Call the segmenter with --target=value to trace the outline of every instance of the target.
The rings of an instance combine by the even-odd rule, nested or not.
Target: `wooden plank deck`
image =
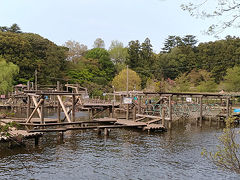
[[[96,129],[107,129],[120,128],[133,127],[130,125],[105,125],[103,126],[94,126],[78,127],[67,127],[63,128],[47,129],[34,129],[27,131],[30,132],[63,132],[71,130],[81,130]]]
[[[113,106],[113,104],[107,103],[106,104],[102,103],[84,103],[83,106],[85,108],[108,108]],[[115,108],[116,108],[120,106],[120,104],[118,103],[116,104],[115,102],[114,107]]]
[[[75,125],[87,124],[98,123],[113,123],[117,121],[114,119],[108,119],[104,118],[101,120],[102,119],[87,121],[82,121],[70,122],[54,123],[41,124],[31,123],[19,123],[20,125],[31,126],[60,126]]]
[[[147,115],[141,114],[136,114],[137,117],[149,118],[154,119],[162,119],[162,117],[158,116]],[[165,118],[165,120],[170,120],[170,118]]]
[[[146,126],[148,125],[144,122],[138,122],[129,120],[119,119],[118,119],[116,123],[117,124],[125,125],[138,127],[139,126]]]
[[[102,122],[107,122],[105,123],[109,122],[110,124],[110,122],[114,123],[118,121],[117,120],[116,118],[111,118],[105,117],[103,118],[97,118],[93,119],[93,121]]]

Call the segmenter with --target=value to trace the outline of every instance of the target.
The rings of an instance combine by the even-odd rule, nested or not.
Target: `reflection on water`
[[[184,121],[174,125],[173,130],[163,133],[156,132],[148,134],[139,130],[123,129],[113,129],[110,133],[110,137],[98,136],[96,132],[92,130],[86,131],[70,131],[65,134],[65,143],[59,143],[57,133],[50,133],[41,138],[40,145],[36,149],[30,141],[25,148],[17,148],[12,150],[0,147],[0,179],[97,179],[227,179],[231,178],[234,179],[239,178],[237,174],[231,172],[218,170],[213,164],[201,157],[201,151],[203,147],[213,151],[217,143],[216,139],[221,133],[221,129],[218,129],[217,124],[213,123],[211,128],[206,121],[201,130],[196,124]],[[78,114],[83,118],[88,118],[87,113],[83,112]]]

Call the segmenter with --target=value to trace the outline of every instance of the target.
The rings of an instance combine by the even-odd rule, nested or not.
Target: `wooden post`
[[[141,96],[139,96],[138,99],[138,114],[141,114]]]
[[[123,103],[123,97],[124,96],[120,95],[120,103],[121,107]]]
[[[75,106],[76,100],[75,95],[72,95],[72,122],[75,122]]]
[[[63,132],[59,132],[60,143],[63,143],[64,141],[64,132],[62,131]]]
[[[37,68],[35,71],[35,90],[37,90],[37,80],[38,82],[37,77]]]
[[[60,96],[61,95],[57,95],[58,101],[59,101],[62,108],[69,123],[70,122],[71,122],[70,118],[64,105]]]
[[[169,129],[171,129],[172,123],[172,95],[170,95],[169,98]]]
[[[127,104],[126,119],[127,120],[129,120],[129,104]]]
[[[163,106],[162,111],[162,124],[164,128],[165,126],[165,110]]]
[[[133,121],[136,121],[136,105],[134,105],[133,110]]]
[[[44,96],[41,97],[43,100],[41,104],[41,124],[45,124],[44,119]]]
[[[31,106],[30,105],[31,101],[30,103],[31,99],[29,95],[27,97],[27,118],[29,118],[30,114],[30,112],[31,108],[30,110]],[[28,81],[27,84],[27,90],[30,90],[30,81]]]
[[[202,127],[202,121],[203,117],[201,116],[203,116],[203,112],[202,105],[203,107],[202,100],[202,95],[200,98],[200,127]]]
[[[104,134],[105,136],[109,136],[109,134],[110,130],[106,128],[104,128]]]
[[[61,114],[60,107],[60,103],[61,102],[57,101],[57,114],[59,124],[61,121]],[[57,91],[60,91],[60,83],[61,82],[57,81]]]
[[[227,119],[230,115],[230,111],[228,110],[230,110],[229,107],[230,102],[229,104],[230,100],[230,99],[231,98],[227,97],[227,103],[226,104],[227,108],[226,106],[227,114]]]
[[[92,119],[93,117],[93,108],[90,108],[89,111],[89,118]]]
[[[113,101],[112,104],[112,118],[116,117],[115,116],[115,108],[114,110],[115,101]]]
[[[110,119],[111,118],[113,118],[113,111],[111,110],[113,110],[112,106],[109,106]]]
[[[39,145],[39,136],[35,136],[35,147]]]
[[[97,128],[97,135],[101,135],[101,129],[99,128]]]

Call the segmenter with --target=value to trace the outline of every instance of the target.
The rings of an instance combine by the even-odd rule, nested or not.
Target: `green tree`
[[[15,75],[16,76],[18,74],[19,70],[18,66],[13,64],[14,63],[7,63],[5,59],[1,57],[0,58],[0,92],[1,94],[5,94],[10,91],[12,90],[13,80]]]
[[[126,91],[127,85],[127,69],[123,69],[117,76],[115,76],[112,82],[112,84],[115,88],[115,90],[120,91]],[[134,90],[140,90],[141,88],[141,80],[137,73],[134,71],[130,69],[128,69],[128,89],[129,91]]]
[[[124,47],[122,42],[120,42],[116,40],[114,41],[112,41],[110,47],[109,46],[109,51],[110,57],[114,64],[124,64],[126,61],[128,55],[127,48]]]
[[[29,80],[34,80],[34,71],[37,70],[38,72],[38,79],[40,84],[42,83],[46,84],[47,83],[55,82],[57,80],[54,78],[63,78],[64,74],[63,73],[66,67],[65,64],[66,62],[67,48],[55,45],[54,43],[36,34],[28,33],[20,33],[4,32],[0,32],[0,54],[7,62],[11,62],[17,65],[20,69],[19,74],[15,80],[19,83],[25,83]]]
[[[235,66],[232,68],[227,69],[227,73],[225,77],[224,78],[223,84],[224,86],[224,90],[228,91],[232,91],[239,92],[240,90],[240,66]]]
[[[105,81],[111,81],[113,78],[115,74],[115,68],[113,63],[110,58],[110,56],[107,50],[100,48],[95,48],[90,50],[86,53],[85,58],[89,59],[93,59],[97,60],[97,61],[99,65],[99,69],[101,72],[101,74],[99,74],[99,78],[103,78],[107,80]]]
[[[152,71],[153,64],[155,63],[155,58],[154,54],[152,50],[152,46],[149,38],[146,38],[144,42],[141,45],[140,42],[138,40],[134,41],[130,41],[128,47],[128,58],[127,63],[131,69],[132,69],[138,73],[141,78],[142,82],[141,84],[142,88],[145,88],[147,80],[153,76]]]
[[[109,46],[109,51],[110,57],[115,66],[116,70],[117,74],[118,73],[125,68],[126,68],[126,63],[128,55],[128,49],[122,45],[124,44],[116,40],[114,41],[112,41],[110,47]]]
[[[98,38],[94,41],[93,48],[103,48],[104,50],[105,46],[104,40],[101,39],[101,38]]]
[[[197,43],[198,42],[196,38],[196,36],[190,35],[185,35],[184,37],[176,36],[170,35],[172,36],[167,36],[169,37],[165,40],[164,44],[164,48],[163,46],[162,51],[163,53],[167,53],[171,51],[172,49],[176,47],[189,46],[193,48]]]
[[[128,58],[127,63],[131,69],[133,69],[139,66],[140,60],[140,56],[141,46],[139,41],[137,40],[135,41],[130,41],[128,44],[128,56],[129,54]]]
[[[235,171],[236,173],[240,173],[240,144],[237,143],[237,139],[239,138],[239,132],[236,132],[236,130],[233,125],[235,120],[234,118],[228,118],[226,121],[226,128],[224,128],[223,133],[219,138],[218,136],[219,144],[218,146],[217,144],[217,151],[215,152],[209,152],[205,149],[204,148],[201,155],[205,157],[219,167],[226,170]]]
[[[69,49],[67,59],[69,61],[73,61],[71,62],[77,63],[77,61],[78,61],[80,57],[84,56],[84,55],[87,51],[88,49],[86,45],[82,44],[79,44],[81,43],[74,41],[70,41],[70,40],[66,42],[65,42],[64,46],[68,48]]]
[[[176,85],[175,90],[178,91],[182,92],[193,91],[208,92],[212,92],[216,91],[217,85],[214,81],[215,80],[211,77],[211,73],[206,71],[207,70],[198,70],[194,69],[189,73],[184,73],[176,79]]]
[[[3,27],[0,26],[0,30],[2,32],[8,32],[17,33],[21,33],[22,32],[19,26],[15,23],[13,25],[9,27],[5,26],[1,26]]]

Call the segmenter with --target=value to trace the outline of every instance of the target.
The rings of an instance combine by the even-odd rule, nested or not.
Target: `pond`
[[[64,144],[59,141],[59,137],[57,133],[48,133],[42,137],[38,147],[34,147],[34,143],[28,141],[25,148],[21,148],[7,149],[1,145],[0,152],[0,179],[92,179],[188,179],[238,179],[239,175],[233,172],[219,170],[216,166],[201,156],[202,149],[214,150],[217,143],[217,137],[221,134],[222,130],[214,122],[210,128],[209,123],[206,121],[201,128],[185,120],[175,124],[172,130],[164,133],[158,132],[148,133],[133,129],[113,129],[110,133],[110,137],[98,136],[96,132],[92,130],[82,131],[70,131],[65,133]],[[88,118],[87,112],[81,112],[77,115],[84,119]]]

